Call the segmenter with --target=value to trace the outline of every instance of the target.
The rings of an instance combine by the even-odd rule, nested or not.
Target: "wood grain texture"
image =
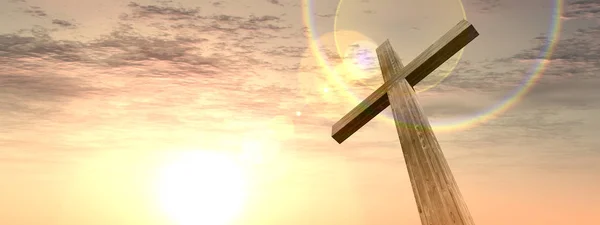
[[[412,85],[406,80],[402,79],[391,86],[387,91],[403,153],[421,220],[423,225],[474,225],[473,220],[460,192],[446,160],[426,116],[423,112]],[[376,50],[382,70],[383,79],[387,82],[393,79],[393,75],[402,70],[402,64],[388,41]]]
[[[354,133],[389,105],[389,100],[387,94],[389,88],[401,80],[407,80],[411,87],[415,85],[444,62],[478,36],[478,32],[467,20],[463,20],[455,26],[418,56],[405,67],[396,73],[390,80],[386,82],[336,123],[332,126],[332,137],[339,143],[341,143]]]

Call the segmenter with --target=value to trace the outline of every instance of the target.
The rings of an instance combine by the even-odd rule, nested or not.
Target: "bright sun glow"
[[[243,168],[233,157],[221,153],[204,151],[196,151],[183,153],[169,162],[160,171],[157,187],[160,204],[169,216],[180,225],[227,225],[241,212],[246,198],[247,184]]]

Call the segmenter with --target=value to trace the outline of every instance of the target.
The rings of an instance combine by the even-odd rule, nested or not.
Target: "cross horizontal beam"
[[[334,124],[332,130],[332,137],[339,143],[341,143],[354,133],[387,107],[390,105],[387,93],[390,87],[402,79],[406,79],[411,86],[414,86],[470,42],[479,35],[475,28],[467,20],[462,20],[401,70],[394,74],[393,78],[387,81],[347,114]]]

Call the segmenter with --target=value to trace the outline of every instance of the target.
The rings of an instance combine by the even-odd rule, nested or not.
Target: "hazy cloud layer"
[[[565,6],[565,12],[562,16],[566,19],[574,19],[572,18],[581,19],[595,19],[597,20],[600,16],[600,3],[596,1],[592,0],[567,0]]]
[[[6,3],[21,9],[15,12],[25,24],[9,32],[0,31],[0,132],[0,174],[9,178],[14,171],[37,178],[55,173],[65,177],[46,177],[49,181],[68,180],[68,172],[105,154],[114,154],[131,167],[135,166],[124,154],[140,155],[186,148],[237,151],[244,148],[245,140],[264,140],[280,147],[277,162],[292,168],[285,179],[273,181],[273,187],[307,190],[332,188],[326,184],[358,188],[356,192],[375,208],[387,208],[387,189],[399,190],[391,180],[406,183],[406,199],[412,196],[390,110],[386,110],[341,145],[331,139],[331,126],[383,82],[376,57],[369,44],[351,42],[341,54],[331,40],[338,1],[311,1],[310,18],[303,18],[300,1],[260,0],[249,2],[221,1],[154,1],[112,2],[105,18],[88,18],[85,12],[100,6],[81,2],[81,15],[65,13],[53,5],[31,0]],[[549,10],[515,10],[516,1],[464,1],[481,35],[465,49],[463,58],[452,58],[416,87],[423,108],[436,128],[436,134],[453,169],[478,207],[498,215],[490,205],[506,210],[521,207],[522,198],[534,203],[534,198],[507,197],[515,205],[503,204],[501,200],[476,201],[510,193],[499,187],[510,181],[512,191],[522,188],[521,195],[531,196],[550,187],[568,189],[550,204],[528,203],[527,208],[554,210],[545,207],[561,208],[569,218],[589,212],[571,209],[578,207],[590,209],[593,191],[599,184],[588,182],[600,169],[596,160],[600,158],[596,135],[599,124],[593,116],[600,114],[600,97],[596,94],[600,80],[600,27],[594,24],[599,15],[597,1],[566,1],[563,16],[563,30],[550,58],[542,59],[548,44],[546,32],[550,22]],[[373,35],[373,42],[380,42],[379,37],[398,36],[393,42],[405,65],[448,28],[428,29],[434,18],[415,9],[415,16],[387,24],[360,24],[370,18],[387,18],[385,11],[397,7],[376,5],[375,1],[362,0],[348,3],[358,11],[345,19],[348,24],[364,25],[363,35]],[[495,114],[491,120],[469,121],[479,115],[485,115],[513,96],[538,67],[544,69],[532,89],[506,110]],[[389,223],[383,211],[372,211],[369,217]],[[503,222],[490,216],[479,211],[479,217],[490,224]],[[108,30],[96,29],[97,19],[111,25]],[[540,183],[529,184],[524,177],[535,175]],[[355,183],[343,184],[340,177],[345,173]],[[446,131],[443,125],[459,123]],[[388,216],[398,215],[395,206]],[[572,188],[560,179],[571,180]],[[496,188],[484,188],[483,181]],[[397,173],[402,173],[406,176],[397,180]],[[549,3],[540,0],[530,5]],[[113,166],[105,162],[101,168]],[[264,170],[278,171],[278,167]]]
[[[119,24],[109,33],[86,42],[54,39],[52,30],[37,25],[27,31],[0,36],[0,53],[7,71],[22,71],[3,74],[6,95],[14,96],[5,105],[18,114],[10,120],[15,124],[24,119],[34,103],[38,105],[40,96],[60,102],[44,112],[59,116],[68,116],[66,112],[60,110],[64,102],[81,100],[91,93],[98,95],[141,95],[142,89],[130,85],[161,81],[174,87],[206,84],[198,90],[203,101],[200,105],[184,107],[201,107],[210,115],[210,108],[241,113],[240,118],[263,117],[267,118],[280,114],[293,115],[295,111],[304,111],[302,123],[317,124],[324,128],[344,114],[344,102],[329,101],[318,92],[323,88],[305,91],[300,76],[311,76],[313,84],[326,84],[327,74],[321,73],[317,62],[307,66],[300,61],[311,54],[303,39],[297,37],[298,31],[307,30],[302,26],[294,25],[282,14],[255,14],[239,15],[223,13],[210,13],[209,7],[221,6],[225,3],[214,3],[205,7],[185,7],[167,3],[149,4],[133,2],[127,4],[129,12],[121,14]],[[493,105],[495,101],[506,96],[527,78],[546,45],[544,35],[532,39],[536,42],[532,48],[516,52],[513,57],[477,62],[461,61],[449,77],[439,86],[424,93],[424,106],[433,118],[441,119],[469,115]],[[552,85],[565,79],[594,79],[598,71],[598,50],[598,27],[581,28],[571,37],[560,40],[547,64],[543,79],[531,95],[544,90],[544,85]],[[375,58],[357,45],[346,58],[340,56],[329,46],[322,46],[319,50],[333,66],[354,58],[361,58],[365,70],[373,75],[361,80],[346,79],[347,84],[363,96],[381,83]],[[588,18],[593,12],[593,2],[576,1],[567,3],[565,17]],[[169,88],[167,92],[179,95],[180,100],[162,99],[157,94],[149,105],[164,107],[178,103],[188,104],[194,94]],[[487,94],[477,102],[461,100],[456,91]],[[450,71],[438,70],[419,85],[426,86],[437,83],[438,77]],[[53,25],[68,28],[76,28],[76,23],[69,20],[51,19]],[[341,96],[345,90],[330,86],[330,99]],[[557,126],[566,123],[537,121],[529,126]],[[78,69],[67,72],[47,70],[51,65]],[[562,104],[583,107],[576,99],[564,100]],[[499,1],[484,1],[491,9],[498,5]],[[265,4],[281,6],[286,4],[277,1],[265,1]],[[328,113],[322,112],[325,106],[341,110]],[[539,98],[538,104],[547,101],[556,103],[556,99]],[[95,79],[115,80],[100,85]],[[451,102],[435,99],[448,95]],[[589,102],[595,99],[581,98],[581,102]],[[23,71],[38,71],[33,76]],[[342,77],[350,75],[345,72],[339,72]],[[33,7],[36,11],[43,12],[40,7]],[[318,16],[330,18],[330,13]],[[18,84],[20,92],[14,91]]]

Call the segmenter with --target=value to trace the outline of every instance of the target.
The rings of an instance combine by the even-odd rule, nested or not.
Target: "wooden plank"
[[[387,96],[387,92],[390,87],[401,80],[406,80],[412,85],[416,84],[479,35],[474,27],[466,20],[463,20],[455,26],[418,56],[403,69],[393,76],[393,78],[386,82],[336,123],[332,126],[332,137],[340,144],[389,105],[389,100]]]
[[[390,87],[387,91],[403,153],[410,178],[422,225],[474,225],[473,220],[460,192],[446,160],[426,116],[423,111],[417,99],[415,91],[407,80],[403,79]],[[393,75],[402,70],[402,64],[390,45],[387,41],[377,51],[384,81],[387,82],[393,79]]]

